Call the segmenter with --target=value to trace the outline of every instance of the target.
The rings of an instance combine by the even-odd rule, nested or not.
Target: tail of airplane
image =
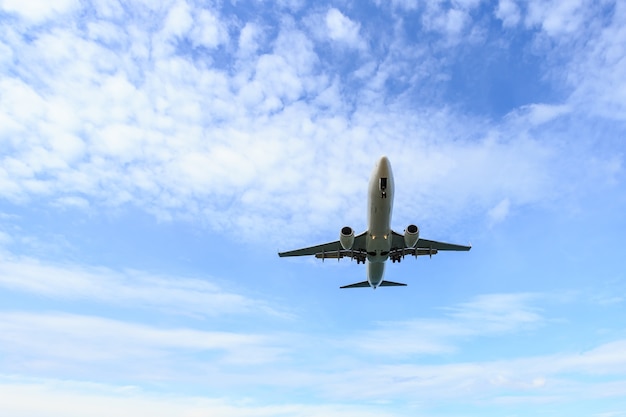
[[[344,286],[341,286],[340,289],[352,288],[356,288],[371,287],[370,283],[367,281],[362,281],[364,282],[359,282],[357,283]],[[407,286],[407,284],[394,282],[390,281],[382,281],[379,286],[381,287],[400,286]]]

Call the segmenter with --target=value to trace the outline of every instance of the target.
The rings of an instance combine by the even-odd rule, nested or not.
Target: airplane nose
[[[389,160],[386,156],[382,156],[379,161],[378,164],[378,169],[381,175],[383,175],[387,176],[391,169],[390,168],[390,164]]]

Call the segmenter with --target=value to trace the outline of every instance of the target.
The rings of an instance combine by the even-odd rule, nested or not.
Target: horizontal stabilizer
[[[367,281],[357,283],[348,285],[340,287],[341,289],[350,288],[356,288],[371,287],[370,283]],[[407,284],[394,282],[390,281],[383,281],[378,285],[381,287],[402,286],[407,286]]]
[[[350,288],[357,288],[366,287],[370,287],[370,283],[368,281],[365,281],[340,287],[341,289]]]
[[[390,281],[382,281],[380,285],[379,285],[380,287],[395,286],[407,286],[407,284],[394,282]]]

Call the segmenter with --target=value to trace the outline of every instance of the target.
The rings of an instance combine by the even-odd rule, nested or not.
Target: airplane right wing
[[[419,238],[419,239],[416,245],[417,248],[426,248],[435,249],[439,251],[468,251],[471,249],[471,245],[468,246],[441,242]]]
[[[279,257],[302,256],[319,255],[318,258],[334,258],[346,256],[349,256],[348,253],[352,253],[357,254],[365,252],[365,241],[366,231],[354,237],[355,239],[352,249],[346,251],[343,249],[339,240],[314,246],[278,253]]]

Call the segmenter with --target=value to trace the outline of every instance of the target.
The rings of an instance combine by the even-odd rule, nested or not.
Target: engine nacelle
[[[410,248],[414,248],[417,243],[419,239],[419,228],[415,225],[412,224],[408,226],[407,227],[404,232],[404,237],[405,247]]]
[[[341,229],[340,236],[340,241],[341,245],[344,250],[350,250],[354,244],[355,237],[354,230],[350,227],[346,226]]]

